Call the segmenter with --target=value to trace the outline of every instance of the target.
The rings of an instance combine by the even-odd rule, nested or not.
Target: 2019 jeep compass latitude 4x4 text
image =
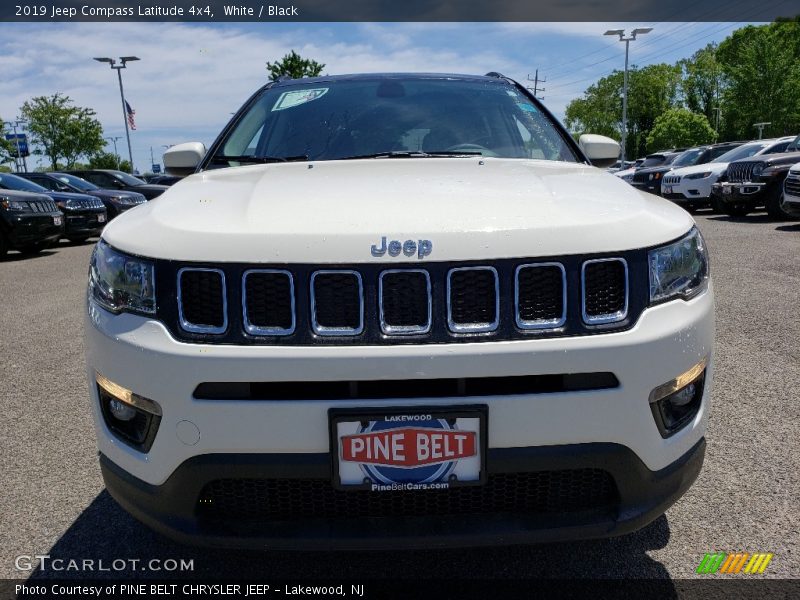
[[[668,201],[640,192],[598,168],[618,159],[618,144],[599,136],[583,136],[579,145],[522,86],[500,76],[398,75],[324,77],[273,82],[255,93],[207,151],[199,142],[174,146],[163,159],[172,172],[194,172],[153,202],[120,216],[107,226],[91,258],[87,318],[87,366],[103,474],[110,493],[135,516],[157,530],[187,542],[262,548],[476,545],[608,536],[636,530],[661,514],[692,484],[702,466],[712,371],[713,300],[705,245],[689,214]]]

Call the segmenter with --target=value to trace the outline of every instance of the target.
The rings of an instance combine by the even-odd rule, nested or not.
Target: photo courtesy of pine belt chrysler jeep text
[[[525,88],[495,72],[484,76],[409,74],[330,76],[270,82],[251,97],[208,150],[200,143],[177,144],[163,155],[169,173],[188,175],[153,201],[121,215],[106,227],[91,259],[86,328],[87,370],[103,474],[108,491],[126,510],[151,527],[183,542],[231,547],[308,549],[509,544],[610,536],[633,531],[656,519],[691,486],[702,466],[713,366],[714,306],[706,246],[690,214],[667,200],[639,191],[602,169],[620,158],[616,141],[585,134],[578,144]]]

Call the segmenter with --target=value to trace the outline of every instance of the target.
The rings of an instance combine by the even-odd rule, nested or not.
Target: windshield
[[[792,152],[800,150],[800,135],[799,135],[788,145],[787,150],[787,152]]]
[[[375,156],[386,158],[440,153],[510,158],[555,160],[575,162],[580,161],[554,123],[531,101],[515,87],[501,80],[494,81],[397,76],[297,83],[265,89],[221,142],[208,166],[228,166],[273,160],[332,160]]]
[[[745,144],[747,145],[740,146],[723,154],[710,162],[721,163],[725,163],[752,156],[764,149],[769,145],[767,144]]]
[[[642,169],[647,168],[659,166],[667,163],[666,157],[663,155],[655,155],[646,157],[641,166]]]
[[[120,171],[113,171],[108,173],[115,178],[122,181],[127,185],[132,186],[146,185],[146,182],[131,175],[127,173]]]
[[[675,167],[691,166],[696,164],[705,151],[704,149],[690,149],[677,156],[671,164]]]
[[[50,175],[67,184],[84,191],[91,191],[100,189],[99,187],[81,178],[69,174],[59,173],[51,173]]]
[[[2,173],[4,174],[0,174],[0,188],[19,191],[38,192],[36,193],[49,192],[46,188],[21,177],[15,175]]]

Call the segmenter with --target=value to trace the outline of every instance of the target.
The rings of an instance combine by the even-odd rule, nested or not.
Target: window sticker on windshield
[[[280,96],[271,110],[276,111],[283,110],[289,108],[315,100],[319,99],[327,93],[329,88],[317,88],[311,89],[283,92]]]
[[[534,105],[520,102],[521,103],[517,103],[517,105],[521,110],[529,112],[534,113],[538,112],[537,108]]]

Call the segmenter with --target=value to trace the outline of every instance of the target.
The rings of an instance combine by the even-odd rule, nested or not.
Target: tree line
[[[764,129],[764,137],[798,134],[800,129],[800,17],[764,25],[742,27],[718,44],[711,44],[674,64],[663,63],[629,69],[627,148],[636,149],[636,157],[660,149],[712,142],[752,139],[758,135],[754,123],[770,122]],[[587,132],[603,134],[620,140],[623,71],[616,71],[590,86],[580,98],[574,100],[567,106],[565,122],[569,130],[578,134]]]

